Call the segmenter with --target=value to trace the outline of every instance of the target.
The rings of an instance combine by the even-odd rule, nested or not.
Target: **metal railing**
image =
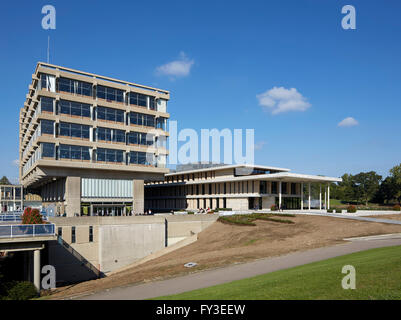
[[[0,214],[0,222],[20,222],[22,219],[23,212],[16,212],[14,213],[10,213]],[[47,221],[48,221],[48,217],[44,215],[42,215],[42,220]]]
[[[0,225],[0,238],[12,238],[25,237],[48,236],[55,236],[55,224],[44,224],[28,225],[16,224],[14,225]]]

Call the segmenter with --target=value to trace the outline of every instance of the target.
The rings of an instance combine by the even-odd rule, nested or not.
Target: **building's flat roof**
[[[237,168],[249,168],[267,170],[274,170],[287,172],[291,169],[268,166],[255,165],[245,164],[236,164],[234,165],[224,165],[205,168],[200,169],[186,170],[167,174],[164,176],[173,176],[177,175],[195,173],[209,171],[223,170]]]
[[[251,175],[232,177],[218,177],[210,179],[180,182],[166,182],[150,184],[147,186],[169,186],[180,185],[203,184],[241,181],[258,180],[292,182],[341,182],[342,178],[323,176],[315,175],[299,174],[287,172],[278,172],[280,173],[265,174],[255,175]]]

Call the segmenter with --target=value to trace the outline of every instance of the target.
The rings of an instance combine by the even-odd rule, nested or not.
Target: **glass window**
[[[272,194],[276,194],[278,193],[277,190],[277,182],[273,182],[275,181],[271,182],[272,191],[271,192]]]
[[[134,105],[138,105],[138,94],[133,92],[130,92],[129,95],[129,103]]]
[[[59,103],[59,112],[62,114],[68,114],[69,116],[70,112],[70,103],[68,101],[60,100]]]
[[[58,80],[58,91],[69,92],[69,93],[73,93],[73,81],[69,79],[60,77]]]
[[[146,95],[138,94],[138,105],[143,107],[147,107],[147,97]]]
[[[107,108],[106,111],[106,120],[115,122],[116,120],[115,114],[116,116],[116,114],[114,109],[111,109]]]
[[[153,97],[148,98],[150,99],[150,104],[149,108],[152,110],[155,110],[156,109],[156,105],[155,98]]]
[[[116,114],[115,118],[116,116],[115,121],[118,122],[122,122],[123,124],[124,120],[124,111],[120,110],[116,110]]]
[[[106,99],[106,92],[105,87],[101,86],[97,86],[97,97],[102,99]]]
[[[81,104],[73,102],[71,102],[71,114],[72,116],[76,116],[80,117],[81,115]]]
[[[81,159],[81,147],[79,146],[70,146],[71,150],[71,159],[78,160],[76,159]]]
[[[89,139],[90,137],[90,127],[86,125],[82,125],[81,127],[82,127],[81,137],[84,139]]]
[[[46,97],[42,97],[40,98],[41,104],[41,111],[44,111],[53,113],[53,103],[54,99]]]
[[[70,159],[70,147],[67,145],[63,145],[61,144],[59,148],[60,155],[60,159]]]
[[[48,120],[42,120],[40,121],[41,129],[41,134],[49,134],[53,135],[54,133],[54,121]]]
[[[77,138],[81,138],[81,125],[77,124],[71,124],[71,137]]]
[[[113,135],[113,141],[118,142],[126,143],[125,142],[125,132],[121,130],[114,130]]]
[[[105,161],[106,157],[106,149],[98,148],[97,151],[97,161]]]
[[[123,91],[118,89],[111,88],[102,86],[98,86],[97,89],[97,97],[103,99],[105,99],[111,101],[123,102]]]
[[[104,120],[106,120],[106,108],[102,107],[97,107],[97,119]]]
[[[90,106],[91,105],[74,102],[64,100],[60,100],[59,105],[59,113],[64,114],[71,115],[77,117],[89,117],[90,119]]]
[[[97,150],[97,161],[116,162],[123,162],[123,151],[121,150],[116,150],[99,148]]]
[[[55,156],[55,144],[51,143],[41,143],[42,149],[42,157],[50,158],[54,158]]]

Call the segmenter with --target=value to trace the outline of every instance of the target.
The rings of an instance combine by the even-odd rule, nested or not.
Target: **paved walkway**
[[[175,294],[238,280],[310,263],[355,252],[376,248],[390,246],[401,245],[401,234],[388,235],[358,238],[353,239],[349,242],[343,244],[297,252],[277,257],[263,259],[248,263],[233,265],[217,269],[201,272],[166,280],[136,285],[124,287],[115,288],[85,296],[77,297],[77,299],[90,300],[135,300],[146,299]]]

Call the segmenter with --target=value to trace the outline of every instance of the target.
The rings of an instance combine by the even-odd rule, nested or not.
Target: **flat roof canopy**
[[[299,174],[287,172],[281,172],[277,173],[270,174],[252,175],[232,177],[218,177],[211,179],[194,181],[178,182],[169,182],[159,183],[147,185],[148,186],[167,186],[180,185],[203,184],[226,182],[244,181],[255,180],[275,181],[292,182],[313,182],[317,183],[342,182],[342,178],[313,175]]]

